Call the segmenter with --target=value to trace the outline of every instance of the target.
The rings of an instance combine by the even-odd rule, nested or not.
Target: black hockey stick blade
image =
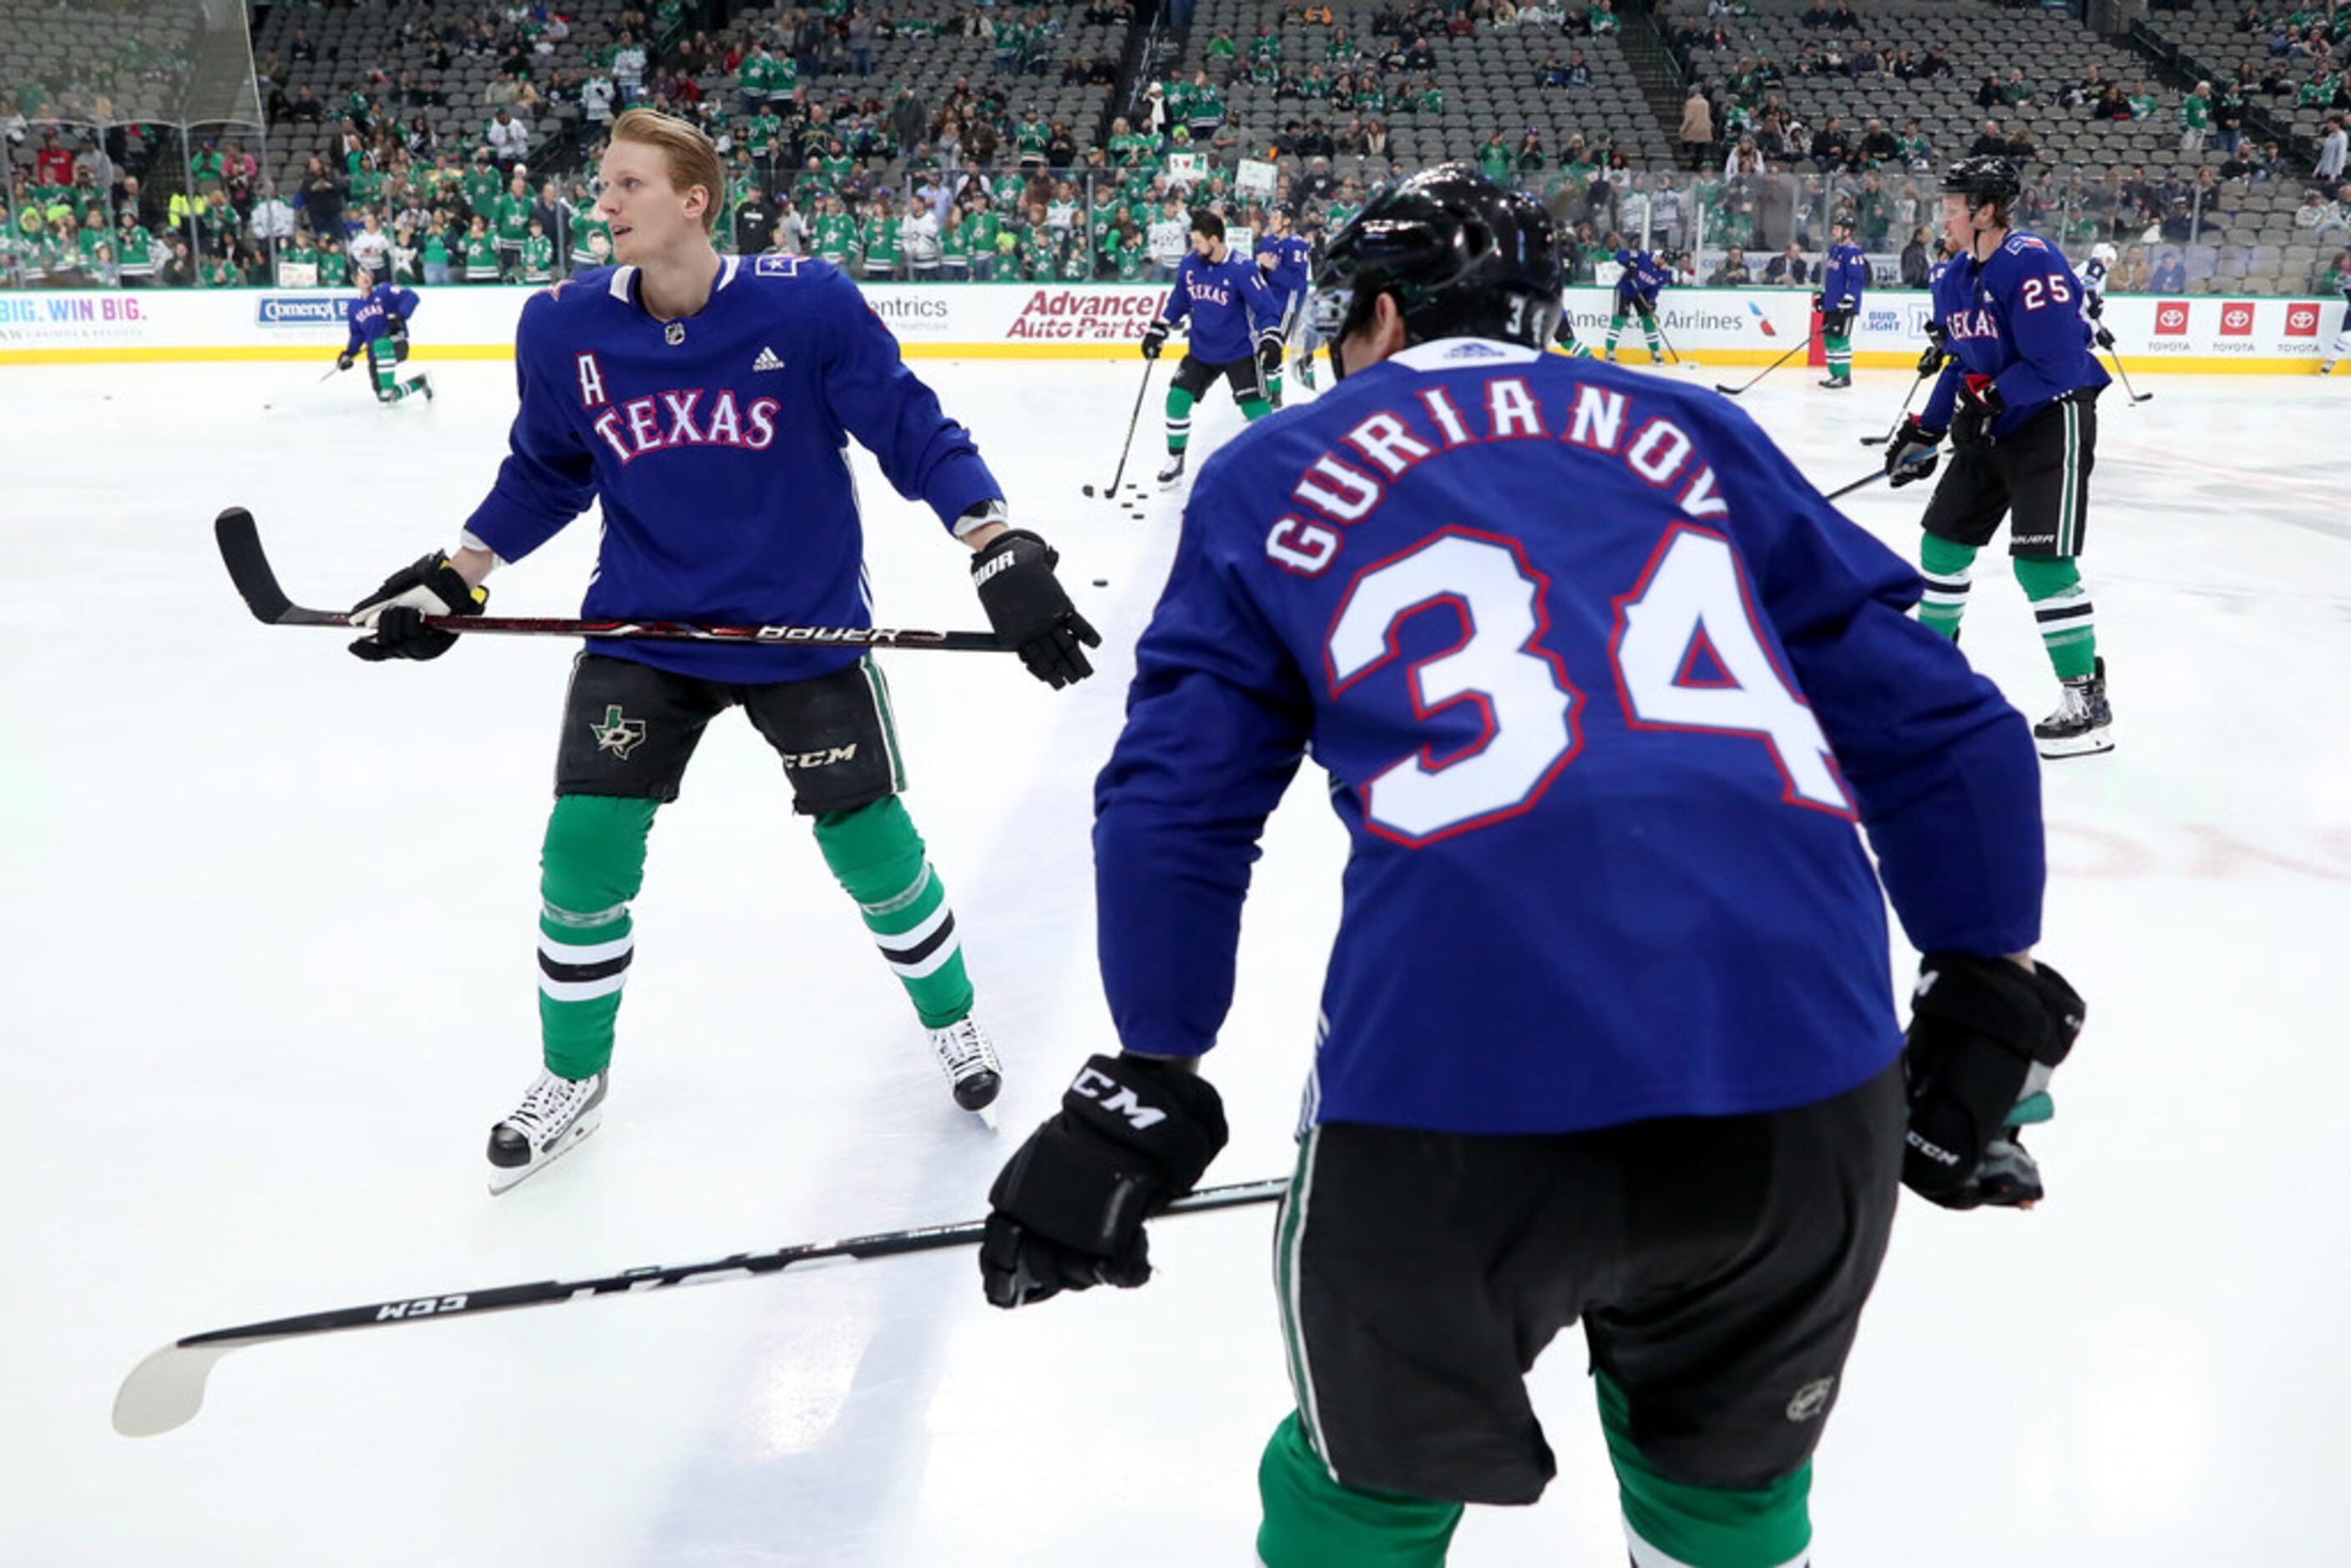
[[[281,589],[258,537],[257,526],[249,510],[232,507],[219,513],[215,522],[216,543],[234,585],[256,618],[267,624],[338,626],[348,624],[347,616],[298,607]]]
[[[180,1339],[141,1359],[120,1385],[114,1402],[111,1425],[124,1437],[150,1437],[183,1427],[201,1412],[212,1367],[231,1351],[272,1341],[553,1304],[588,1297],[631,1293],[684,1283],[726,1282],[826,1260],[852,1261],[976,1244],[984,1234],[984,1221],[970,1221],[809,1244],[684,1265],[631,1268],[608,1276],[570,1281],[550,1281],[388,1301],[213,1331]],[[1204,1188],[1167,1206],[1166,1214],[1200,1212],[1277,1200],[1290,1185],[1285,1177]]]

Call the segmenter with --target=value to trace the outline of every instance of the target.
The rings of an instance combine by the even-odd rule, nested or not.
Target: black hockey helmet
[[[1547,210],[1531,195],[1504,188],[1468,164],[1451,162],[1375,189],[1362,210],[1327,242],[1311,287],[1316,328],[1332,348],[1334,373],[1345,376],[1338,344],[1368,319],[1380,295],[1393,295],[1401,309],[1409,343],[1461,336],[1488,337],[1537,349],[1547,347],[1560,308],[1559,266],[1553,226]]]
[[[2021,196],[2022,186],[2015,166],[2002,156],[1980,155],[1966,158],[1949,166],[1942,174],[1939,188],[1942,193],[1962,194],[1968,198],[1971,207],[1988,203],[1995,204],[2003,214]]]

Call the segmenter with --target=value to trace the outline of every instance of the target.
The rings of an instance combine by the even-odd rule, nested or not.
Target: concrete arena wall
[[[325,290],[114,290],[0,293],[0,365],[304,360],[327,357],[343,343],[350,294]],[[890,284],[867,288],[868,301],[898,336],[908,358],[1102,359],[1131,353],[1165,290],[1156,286],[1047,284]],[[2112,296],[2105,316],[2128,370],[2292,373],[2311,368],[2345,322],[2342,298]],[[1799,290],[1670,289],[1660,315],[1673,349],[1697,361],[1723,366],[1767,364],[1805,340],[1812,327],[1808,294]],[[444,287],[424,289],[414,329],[414,357],[421,360],[509,359],[515,321],[528,287]],[[1867,297],[1856,331],[1855,361],[1864,366],[1909,366],[1924,345],[1925,295],[1878,291]],[[1612,298],[1604,288],[1568,290],[1579,337],[1596,345],[1604,332]],[[1624,345],[1640,344],[1634,326]]]

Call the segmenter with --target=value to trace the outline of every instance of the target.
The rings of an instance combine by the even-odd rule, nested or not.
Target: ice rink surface
[[[886,654],[913,774],[909,802],[956,902],[985,1018],[1008,1061],[1001,1135],[953,1111],[908,1009],[789,809],[774,759],[739,721],[717,725],[655,837],[607,1122],[575,1155],[501,1200],[484,1193],[483,1137],[536,1070],[535,873],[569,645],[485,637],[427,666],[363,666],[330,634],[255,624],[221,573],[208,524],[224,505],[250,507],[297,601],[340,607],[454,532],[492,478],[513,402],[507,365],[434,366],[440,401],[387,410],[304,365],[0,370],[14,522],[0,585],[0,954],[4,954],[0,1562],[37,1568],[472,1564],[1219,1568],[1252,1563],[1256,1455],[1288,1402],[1268,1269],[1270,1207],[1160,1223],[1151,1287],[993,1312],[967,1251],[252,1349],[225,1362],[193,1425],[143,1442],[109,1429],[115,1385],[143,1354],[179,1334],[298,1312],[671,1261],[980,1215],[987,1181],[1088,1051],[1112,1045],[1092,960],[1088,799],[1177,526],[1166,502],[1137,520],[1079,492],[1108,478],[1137,365],[925,362],[1105,636],[1102,678],[1056,695],[990,656]],[[2038,1212],[1949,1215],[1909,1199],[1815,1470],[1820,1568],[2079,1568],[2342,1563],[2341,1490],[2351,1467],[2351,1232],[2339,1182],[2351,1073],[2334,984],[2351,891],[2351,526],[2342,502],[2346,385],[2308,379],[2141,377],[2151,403],[2105,398],[2085,564],[2110,668],[2118,750],[2047,771],[2053,875],[2043,948],[2089,998],[2092,1020],[2035,1145],[2053,1192]],[[1276,816],[1249,913],[1239,998],[1211,1067],[1235,1125],[1211,1181],[1284,1174],[1344,845],[1314,777]],[[1462,1567],[1619,1568],[1625,1552],[1579,1343],[1563,1336],[1535,1375],[1562,1477],[1535,1510],[1473,1511],[1456,1541]],[[1880,371],[1834,395],[1792,367],[1741,400],[1824,490],[1868,472],[1908,375]],[[881,623],[980,627],[960,548],[862,466]],[[1966,649],[2035,718],[2056,690],[2004,559],[1985,558]],[[493,582],[501,612],[573,614],[595,541],[590,521]],[[1908,556],[1925,489],[1855,495],[1850,513]],[[1202,409],[1203,451],[1238,423],[1221,394]],[[1160,446],[1148,415],[1134,466],[1147,476]]]

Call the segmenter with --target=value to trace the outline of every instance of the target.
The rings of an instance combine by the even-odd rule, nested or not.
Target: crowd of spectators
[[[1426,0],[1342,17],[1314,4],[1267,11],[1253,32],[1219,31],[1189,39],[1187,68],[1153,82],[1103,135],[1030,102],[1040,78],[1096,88],[1117,81],[1117,60],[1066,47],[1074,25],[1124,26],[1131,0],[1064,6],[961,5],[904,16],[846,0],[743,14],[716,28],[691,0],[627,1],[616,11],[572,17],[539,3],[470,11],[402,5],[391,58],[355,62],[324,92],[318,48],[298,20],[256,63],[270,126],[321,134],[329,149],[272,173],[255,138],[107,120],[113,91],[186,69],[184,58],[144,44],[0,93],[0,128],[13,171],[0,197],[0,279],[22,285],[340,286],[360,268],[418,283],[538,283],[610,257],[586,166],[611,118],[637,102],[693,118],[712,134],[728,168],[721,239],[741,249],[823,255],[863,277],[1068,280],[1171,277],[1188,205],[1213,205],[1246,233],[1279,205],[1309,232],[1345,220],[1364,193],[1332,162],[1386,153],[1392,120],[1444,110],[1437,63],[1445,42],[1485,27],[1545,27],[1562,37],[1526,85],[1529,92],[1573,92],[1591,85],[1585,43],[1617,27],[1612,0],[1520,5],[1510,0]],[[1932,172],[1960,152],[1994,153],[2030,171],[2018,218],[2075,246],[2110,239],[2126,247],[2121,286],[2171,284],[2182,248],[2228,239],[2238,198],[2252,184],[2311,181],[2292,226],[2313,243],[2351,235],[2344,53],[2351,22],[2323,12],[2245,10],[2236,26],[2267,53],[2183,94],[2170,111],[2144,80],[2036,80],[2024,64],[1982,77],[1973,97],[1985,117],[1967,145],[1938,147],[1918,119],[1803,121],[1782,98],[1788,81],[1828,75],[1918,81],[1957,75],[1940,49],[1879,43],[1848,0],[1812,6],[1795,60],[1734,52],[1743,0],[1709,0],[1705,16],[1666,22],[1669,47],[1698,69],[1682,139],[1699,156],[1694,178],[1635,168],[1604,133],[1548,148],[1538,131],[1495,128],[1474,155],[1486,173],[1541,193],[1573,239],[1578,277],[1592,277],[1620,231],[1670,256],[1686,278],[1802,286],[1832,220],[1850,221],[1888,282],[1919,286],[1939,254]],[[2052,105],[2085,119],[2176,120],[2182,163],[2053,178],[2018,111]],[[944,37],[984,42],[983,70],[922,88],[874,78],[877,43]],[[2247,106],[2283,96],[2333,110],[2314,169],[2246,134]],[[1235,124],[1226,93],[1238,79],[1270,89],[1277,124]],[[463,57],[492,68],[479,103],[450,102],[449,67]],[[1280,163],[1276,175],[1239,183],[1243,159]]]

